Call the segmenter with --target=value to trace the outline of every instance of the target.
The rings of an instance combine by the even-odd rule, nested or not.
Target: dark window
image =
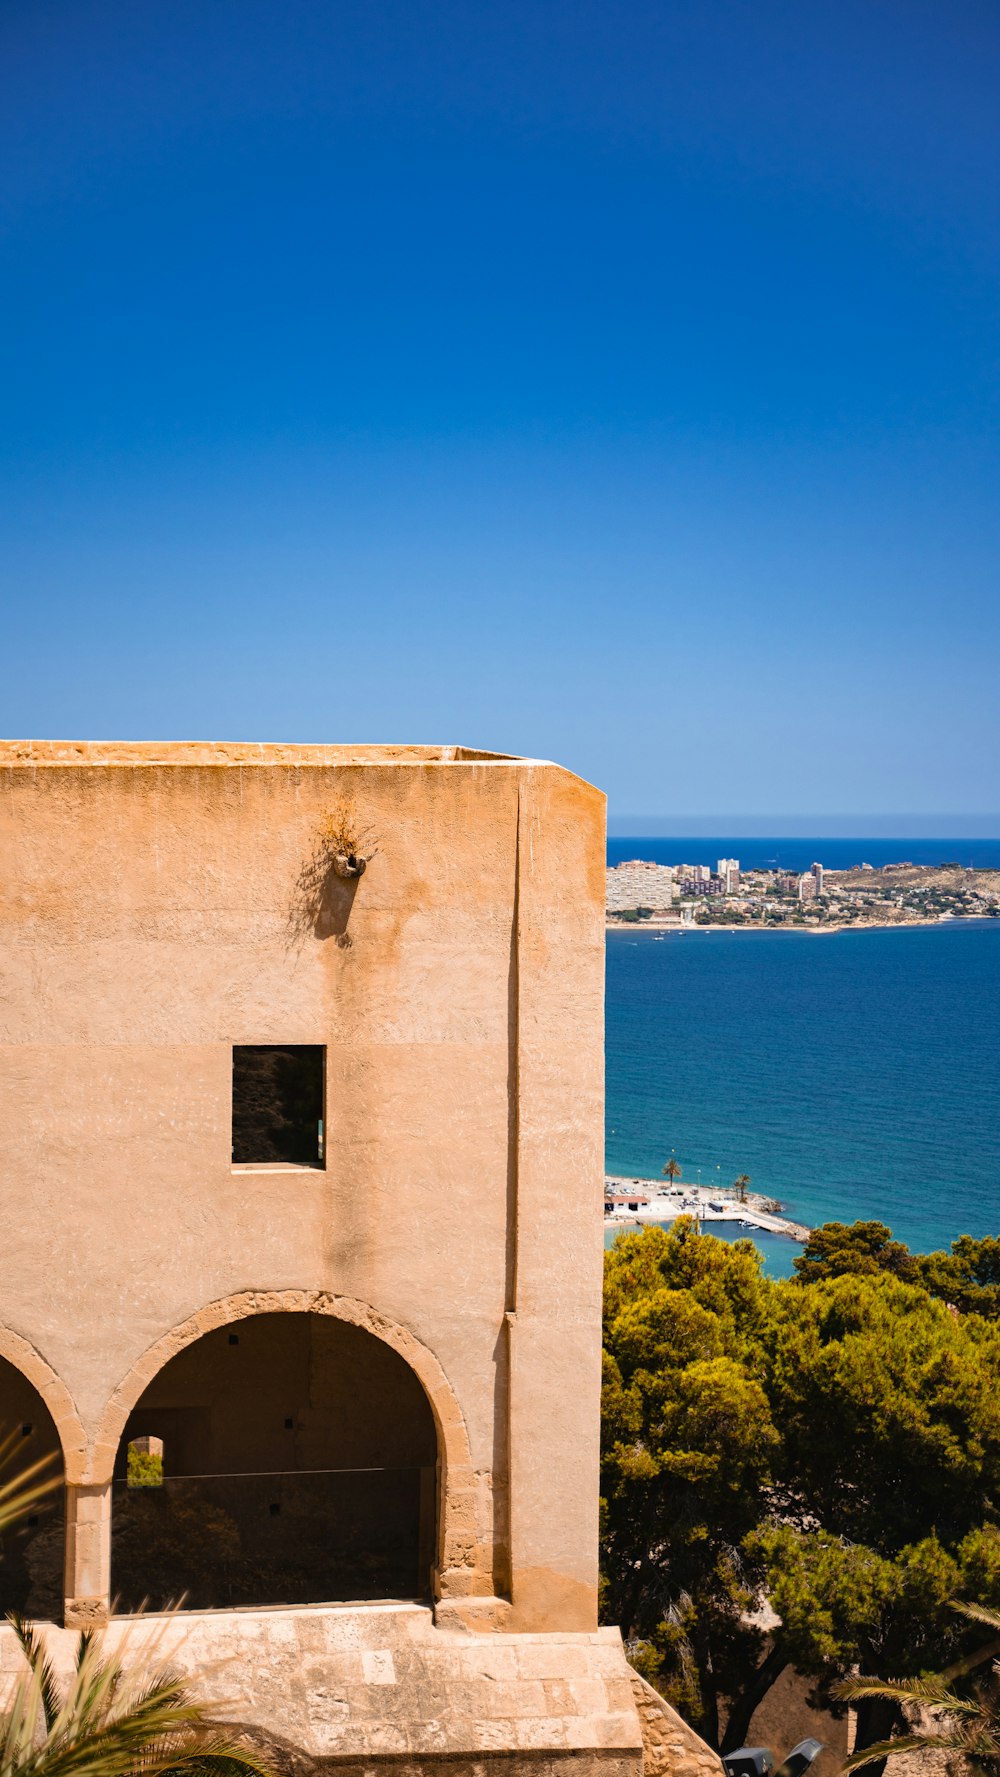
[[[255,1046],[233,1047],[233,1076],[232,1157],[235,1164],[288,1163],[306,1165],[322,1165],[324,1154],[323,1126],[324,1108],[324,1048],[315,1045]]]

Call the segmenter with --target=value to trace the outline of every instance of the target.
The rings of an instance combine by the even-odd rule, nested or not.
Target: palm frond
[[[269,1767],[248,1749],[243,1748],[230,1740],[219,1739],[181,1757],[176,1764],[166,1764],[159,1767],[162,1777],[169,1773],[174,1777],[250,1777],[254,1773],[259,1777],[273,1777]]]
[[[75,1668],[64,1691],[60,1692],[40,1639],[30,1628],[22,1640],[27,1666],[20,1676],[6,1716],[0,1723],[0,1777],[138,1777],[265,1777],[270,1775],[260,1759],[208,1721],[203,1708],[164,1664],[157,1636],[138,1651],[135,1660],[126,1664],[126,1644],[107,1656],[100,1637],[90,1632],[81,1636]]]
[[[973,1620],[992,1628],[1000,1634],[1000,1612],[975,1603],[960,1601],[953,1601],[951,1607],[957,1612]]]
[[[18,1613],[13,1612],[8,1614],[8,1620],[14,1630],[37,1686],[45,1729],[49,1728],[59,1711],[60,1701],[54,1670],[34,1627]]]
[[[864,1678],[841,1681],[831,1688],[838,1698],[849,1701],[873,1698],[904,1702],[914,1702],[958,1716],[965,1715],[976,1716],[982,1711],[980,1701],[961,1698],[942,1682],[941,1677],[933,1676],[923,1679],[879,1680]]]
[[[958,1752],[973,1767],[995,1771],[1000,1763],[1000,1713],[988,1690],[977,1685],[971,1696],[960,1696],[950,1682],[984,1664],[997,1650],[997,1635],[977,1651],[942,1672],[921,1677],[890,1680],[861,1677],[842,1681],[832,1687],[834,1695],[845,1701],[880,1699],[903,1705],[917,1705],[932,1712],[933,1724],[926,1728],[911,1728],[900,1736],[857,1749],[842,1766],[845,1773],[908,1751]],[[1000,1632],[1000,1613],[983,1606],[956,1602],[951,1607],[971,1620]]]
[[[913,1733],[873,1744],[850,1755],[841,1768],[843,1772],[858,1770],[866,1765],[899,1753],[923,1750],[930,1744],[937,1745],[938,1742],[924,1735]]]
[[[21,1451],[21,1437],[12,1431],[0,1436],[0,1532],[12,1526],[38,1503],[57,1489],[62,1484],[61,1459],[53,1452],[24,1467],[17,1459]],[[16,1467],[16,1473],[12,1475],[8,1472]]]

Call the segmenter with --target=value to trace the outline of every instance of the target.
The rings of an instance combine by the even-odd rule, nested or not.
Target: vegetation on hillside
[[[812,1677],[820,1699],[839,1708],[833,1686],[854,1674],[918,1678],[967,1653],[976,1631],[950,1607],[954,1598],[1000,1606],[1000,1390],[1000,1329],[984,1306],[995,1242],[957,1242],[952,1254],[918,1261],[877,1224],[814,1234],[793,1281],[768,1281],[749,1241],[727,1246],[685,1220],[618,1239],[606,1262],[603,1427],[603,1603],[607,1620],[620,1622],[634,1661],[710,1742],[727,1752],[745,1740],[754,1710],[787,1665]],[[859,1749],[885,1739],[899,1719],[900,1700],[870,1693],[857,1702]]]
[[[927,1255],[912,1254],[902,1242],[894,1240],[886,1224],[875,1221],[850,1224],[828,1223],[813,1231],[794,1267],[799,1281],[818,1281],[836,1276],[888,1274],[918,1285],[960,1311],[1000,1319],[1000,1238],[962,1236],[953,1243],[949,1252],[937,1251]]]

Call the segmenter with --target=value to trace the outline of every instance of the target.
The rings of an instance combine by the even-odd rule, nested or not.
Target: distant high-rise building
[[[678,900],[679,895],[673,868],[641,860],[632,860],[606,869],[607,891],[606,903],[609,911],[632,910],[643,906],[657,912],[669,908]]]
[[[819,891],[816,877],[810,872],[802,874],[798,879],[797,886],[798,898],[800,902],[812,901],[817,898]]]
[[[816,893],[821,896],[824,891],[824,881],[825,873],[823,865],[815,861],[811,867],[811,873],[816,883]]]
[[[740,869],[738,859],[718,859],[717,874],[722,884],[722,893],[731,894],[738,891],[740,878]]]

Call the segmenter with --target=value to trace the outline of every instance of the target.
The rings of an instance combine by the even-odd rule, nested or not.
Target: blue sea
[[[652,933],[626,929],[607,933],[607,1171],[653,1179],[673,1153],[691,1183],[728,1184],[742,1171],[750,1174],[754,1188],[781,1199],[791,1217],[813,1226],[824,1220],[880,1219],[916,1251],[946,1246],[961,1233],[1000,1234],[1000,921],[956,921],[927,927],[817,934],[799,931]],[[947,861],[964,845],[978,863],[1000,865],[1000,841],[670,841],[610,841],[619,857],[650,857],[666,846],[662,861],[709,861],[725,854],[752,863],[752,847],[787,847],[780,861],[798,869],[816,858],[836,869],[845,846],[852,861]],[[764,1241],[767,1270],[785,1275],[798,1249],[788,1241]]]

